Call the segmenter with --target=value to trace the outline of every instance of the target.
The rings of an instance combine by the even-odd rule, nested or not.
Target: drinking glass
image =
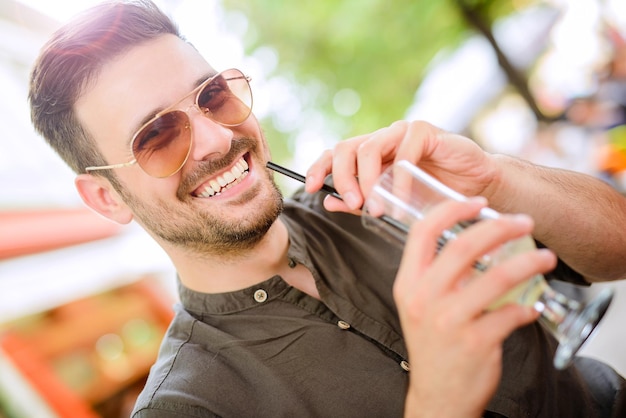
[[[423,218],[424,214],[433,206],[447,199],[459,201],[468,200],[465,196],[449,188],[422,170],[407,161],[399,161],[390,167],[380,176],[364,206],[362,219],[365,226],[400,246],[404,245],[407,233],[412,223]],[[554,359],[554,366],[558,369],[566,368],[585,341],[589,338],[610,305],[614,292],[611,288],[605,288],[587,303],[570,298],[552,289],[543,276],[538,274],[513,289],[487,309],[494,309],[505,304],[513,302],[534,307],[540,314],[539,322],[556,338],[559,343]],[[530,235],[507,242],[495,251],[485,255],[475,262],[474,267],[477,272],[482,272],[510,256],[536,248],[534,240]],[[483,219],[494,219],[501,215],[489,207],[482,209],[477,219],[459,223],[443,232],[438,241],[439,250],[466,227]]]

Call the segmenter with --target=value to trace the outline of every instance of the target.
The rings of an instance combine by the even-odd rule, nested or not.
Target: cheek
[[[134,199],[144,202],[153,202],[158,200],[169,199],[176,196],[178,187],[181,181],[180,177],[181,173],[179,172],[170,177],[164,178],[155,178],[148,175],[139,167],[135,165],[133,167],[134,173],[127,173],[120,179],[125,190],[126,194],[132,195]]]
[[[271,155],[271,150],[269,149],[269,145],[261,128],[260,125],[254,115],[250,115],[250,117],[241,125],[240,125],[238,130],[240,134],[248,138],[253,138],[257,140],[259,144],[259,149],[258,147],[257,153],[263,156],[264,158],[269,160]]]
[[[241,131],[246,135],[253,138],[262,138],[263,136],[262,130],[259,123],[254,114],[251,114],[246,121],[242,124],[240,126]]]
[[[266,144],[264,140],[265,146],[264,144],[265,150],[264,156],[267,161],[270,161],[271,159],[271,151],[267,143]]]

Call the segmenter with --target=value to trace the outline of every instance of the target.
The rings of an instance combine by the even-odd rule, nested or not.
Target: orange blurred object
[[[90,418],[128,416],[139,392],[143,386],[150,368],[156,359],[161,340],[173,316],[172,300],[159,286],[155,277],[148,275],[139,278],[133,283],[98,294],[83,298],[41,313],[22,318],[5,325],[0,335],[0,353],[17,373],[19,382],[26,382],[35,391],[34,400],[42,401],[60,418]]]
[[[626,170],[626,150],[622,149],[611,143],[609,143],[602,146],[598,151],[598,167],[602,170],[612,174]]]
[[[21,256],[87,242],[112,236],[116,234],[121,230],[121,226],[95,213],[87,208],[61,208],[24,211],[16,211],[0,212],[0,259]]]

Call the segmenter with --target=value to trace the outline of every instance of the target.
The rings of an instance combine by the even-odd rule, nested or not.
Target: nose
[[[189,159],[200,161],[221,157],[228,153],[231,147],[233,136],[233,132],[228,128],[214,121],[195,105],[186,111],[190,119],[192,137],[192,147]]]

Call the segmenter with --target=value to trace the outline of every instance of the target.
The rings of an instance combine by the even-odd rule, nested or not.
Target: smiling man
[[[217,74],[192,46],[171,33],[144,42],[103,66],[96,84],[75,102],[76,115],[102,152],[105,161],[126,161],[117,166],[92,166],[85,168],[88,173],[117,169],[121,187],[113,190],[106,178],[87,174],[80,174],[76,180],[77,189],[89,207],[118,222],[127,223],[133,218],[145,228],[169,254],[186,286],[199,292],[214,293],[244,288],[260,282],[282,269],[287,281],[301,269],[288,269],[284,262],[288,232],[282,222],[275,222],[282,208],[282,196],[265,168],[270,152],[256,120],[251,114],[251,91],[246,76],[236,69]],[[213,279],[207,276],[206,264],[211,265]],[[193,164],[193,172],[182,168],[188,162]],[[238,265],[235,274],[231,273],[232,263]],[[136,164],[144,170],[125,168]],[[259,260],[269,265],[260,269]],[[181,92],[191,92],[181,97]],[[268,240],[268,236],[279,238]]]
[[[398,122],[374,133],[348,140],[321,156],[308,172],[307,189],[284,201],[266,166],[271,153],[253,112],[249,79],[240,70],[217,71],[180,36],[173,22],[149,1],[102,3],[59,30],[44,47],[33,69],[29,96],[34,126],[77,174],[75,185],[87,206],[118,223],[138,222],[166,251],[178,272],[180,303],[134,412],[133,417],[294,416],[440,416],[618,416],[623,407],[622,378],[600,362],[580,360],[563,372],[551,367],[556,342],[534,321],[538,314],[530,308],[511,304],[485,313],[489,304],[517,284],[540,272],[582,284],[588,278],[624,275],[621,235],[615,233],[623,217],[599,216],[593,230],[603,233],[603,264],[598,266],[596,254],[581,253],[569,234],[586,234],[581,207],[591,209],[599,196],[626,210],[623,199],[607,186],[591,178],[540,168],[511,158],[486,154],[470,139],[445,133],[425,123]],[[435,256],[437,239],[445,228],[476,216],[487,200],[481,198],[443,204],[412,229],[404,255],[362,226],[358,211],[375,177],[396,158],[419,162],[463,193],[488,197],[495,209],[529,213],[535,216],[507,216],[473,225]],[[520,254],[464,285],[476,258],[507,241],[532,232],[559,254],[543,249]],[[332,174],[345,202],[326,197],[319,190],[326,175]],[[543,196],[541,209],[531,203],[535,194]],[[594,198],[580,200],[578,188]],[[563,191],[566,182],[580,187]]]

